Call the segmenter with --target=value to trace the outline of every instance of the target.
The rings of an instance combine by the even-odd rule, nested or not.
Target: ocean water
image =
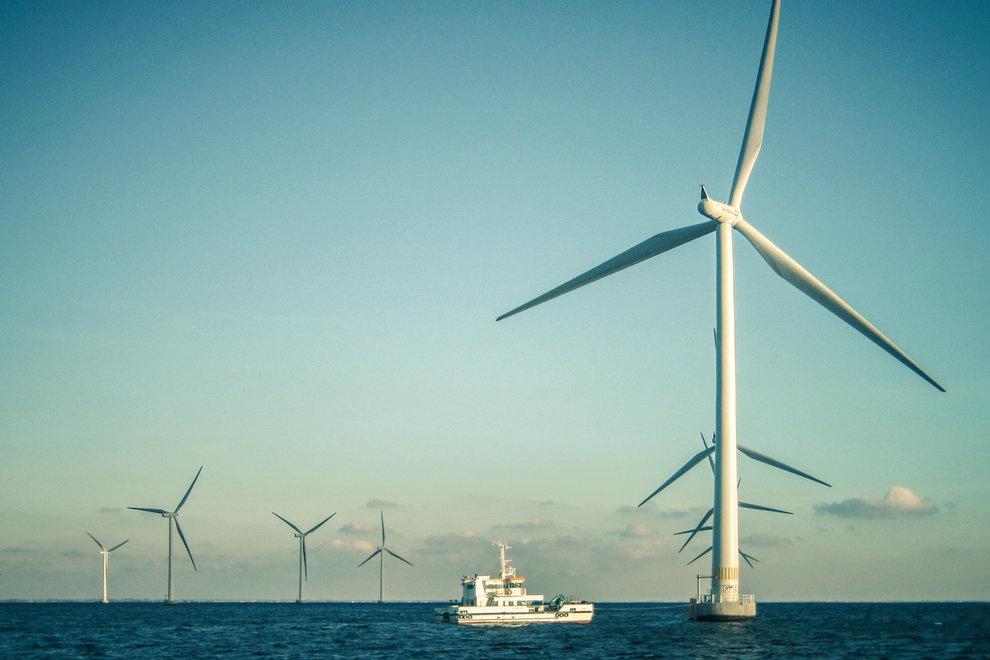
[[[597,604],[595,620],[589,624],[549,624],[514,627],[473,627],[433,623],[433,603],[212,603],[188,602],[169,608],[158,602],[54,603],[0,603],[0,658],[394,658],[419,657],[544,658],[790,657],[817,658],[990,658],[990,603],[760,603],[755,620],[733,623],[689,622],[686,604],[634,603]]]

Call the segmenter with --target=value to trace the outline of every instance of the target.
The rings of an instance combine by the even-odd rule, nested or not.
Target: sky
[[[346,2],[0,2],[0,599],[99,599],[102,561],[88,531],[108,546],[130,539],[110,557],[110,598],[162,599],[166,590],[167,522],[127,506],[172,509],[204,466],[179,518],[197,564],[175,557],[175,597],[202,600],[292,600],[296,597],[297,541],[273,511],[304,529],[337,514],[308,539],[307,599],[376,600],[377,566],[356,566],[377,548],[383,514],[388,547],[416,565],[386,562],[385,599],[443,601],[459,597],[461,575],[497,571],[496,539],[503,539],[532,592],[602,601],[685,601],[710,567],[703,534],[678,554],[684,536],[712,503],[712,475],[703,463],[640,509],[636,505],[701,448],[714,426],[714,236],[708,236],[507,320],[495,317],[659,232],[697,223],[699,183],[720,201],[728,197],[765,33],[769,2]],[[795,2],[784,0],[764,144],[741,205],[746,219],[877,326],[947,389],[941,393],[774,274],[741,236],[735,239],[739,442],[830,482],[830,489],[740,457],[740,499],[794,513],[741,512],[740,546],[760,562],[742,569],[740,589],[762,601],[985,600],[990,584],[990,494],[985,419],[990,409],[990,261],[985,182],[990,179],[990,8],[983,2]]]

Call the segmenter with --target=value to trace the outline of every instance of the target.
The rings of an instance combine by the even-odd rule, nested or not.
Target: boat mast
[[[503,579],[508,578],[515,577],[515,569],[507,564],[512,560],[506,557],[506,550],[512,548],[502,541],[497,541],[492,544],[498,546],[500,551],[500,572],[499,577]]]

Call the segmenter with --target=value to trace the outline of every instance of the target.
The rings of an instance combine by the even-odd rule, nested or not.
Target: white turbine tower
[[[392,556],[413,567],[413,564],[407,560],[392,551],[385,546],[385,532],[383,516],[383,512],[380,512],[381,520],[381,526],[382,536],[381,545],[368,557],[358,565],[359,568],[376,556],[380,557],[380,564],[379,597],[378,602],[383,603],[383,561],[385,552]]]
[[[917,364],[870,323],[811,274],[744,220],[740,208],[744,191],[762,143],[768,103],[779,17],[779,0],[773,0],[764,46],[747,124],[728,203],[713,201],[703,186],[698,210],[709,219],[702,223],[657,234],[596,267],[499,317],[503,319],[710,233],[716,232],[717,287],[716,304],[718,347],[716,369],[716,432],[718,440],[715,451],[716,476],[714,491],[712,571],[710,594],[699,594],[700,601],[694,609],[695,619],[728,620],[755,616],[756,609],[754,596],[739,594],[736,404],[734,303],[732,230],[736,229],[748,240],[777,274],[860,332],[939,390],[945,390]]]
[[[91,533],[87,532],[88,534],[100,548],[100,554],[102,555],[103,563],[102,598],[102,603],[108,603],[107,587],[108,565],[108,561],[109,553],[119,548],[130,540],[128,539],[108,549],[95,537]]]
[[[277,513],[273,512],[271,513],[291,527],[295,532],[294,536],[299,539],[299,572],[298,595],[297,603],[303,604],[303,585],[304,575],[308,581],[308,570],[305,545],[305,540],[306,536],[315,531],[335,515],[335,513],[332,514],[306,532],[302,532],[298,527]]]
[[[173,605],[177,603],[174,598],[172,573],[173,523],[187,552],[193,567],[196,571],[195,562],[177,519],[179,511],[185,503],[203,468],[201,466],[194,479],[174,511],[168,511],[158,508],[126,507],[130,509],[155,513],[169,520],[168,559],[168,587],[167,596],[164,602],[167,605]]]

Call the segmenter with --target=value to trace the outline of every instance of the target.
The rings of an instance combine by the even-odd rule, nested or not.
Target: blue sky
[[[531,589],[601,600],[685,600],[707,563],[684,564],[707,545],[699,539],[678,555],[682,536],[711,504],[711,476],[700,466],[641,510],[634,506],[699,449],[713,425],[714,239],[700,240],[496,325],[494,317],[660,231],[697,223],[698,184],[726,199],[755,78],[769,2],[686,3],[3,3],[0,7],[0,439],[0,598],[97,598],[100,559],[87,531],[109,544],[132,539],[111,557],[111,597],[162,598],[165,591],[166,521],[125,507],[175,507],[200,465],[205,468],[180,517],[199,569],[176,562],[178,598],[287,600],[295,597],[296,542],[273,510],[306,529],[336,510],[337,516],[308,539],[310,599],[374,599],[378,571],[356,565],[374,549],[382,509],[393,549],[417,565],[386,566],[386,599],[455,598],[461,574],[495,569],[491,540],[504,537]],[[867,317],[949,390],[943,395],[773,274],[743,239],[735,241],[740,442],[827,480],[830,490],[740,457],[741,499],[794,511],[794,517],[742,512],[741,548],[762,561],[742,574],[741,588],[762,600],[984,600],[990,579],[984,560],[990,534],[987,479],[989,230],[982,190],[989,177],[990,12],[984,3],[784,2],[765,141],[742,204],[746,219]]]

